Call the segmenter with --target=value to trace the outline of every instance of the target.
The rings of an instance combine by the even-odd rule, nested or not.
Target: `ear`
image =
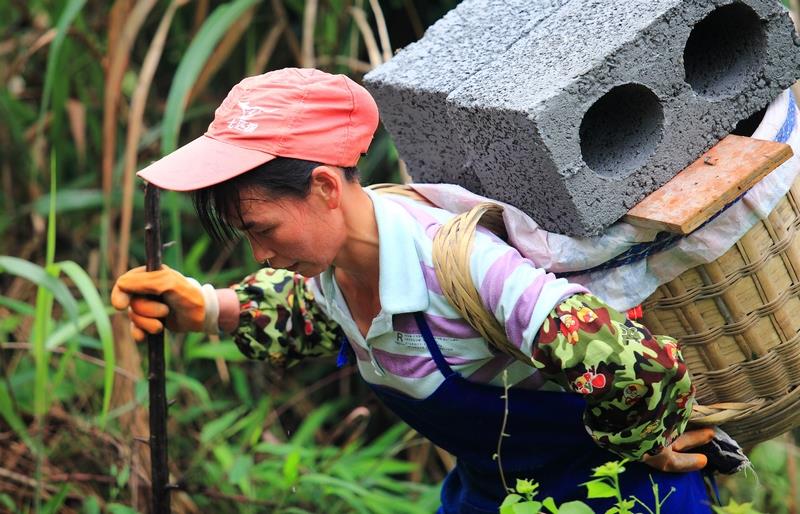
[[[319,197],[330,208],[335,208],[339,207],[342,197],[344,185],[344,181],[341,170],[332,166],[323,165],[316,168],[312,171],[310,194]]]

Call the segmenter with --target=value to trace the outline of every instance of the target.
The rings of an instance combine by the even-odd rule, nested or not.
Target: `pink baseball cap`
[[[278,157],[296,158],[341,167],[355,166],[370,144],[379,120],[377,105],[367,90],[344,75],[334,75],[313,69],[287,68],[244,79],[232,89],[219,107],[206,133],[140,171],[137,175],[163,189],[182,191],[201,189],[230,179]]]

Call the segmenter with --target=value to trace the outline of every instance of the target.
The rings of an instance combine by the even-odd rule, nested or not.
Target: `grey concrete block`
[[[409,57],[375,70],[383,91],[395,91],[393,98],[377,98],[384,121],[397,139],[401,157],[412,161],[416,153],[428,159],[411,172],[416,181],[447,181],[469,186],[477,180],[477,192],[518,206],[548,230],[575,235],[596,235],[731,131],[739,121],[751,116],[800,76],[800,43],[786,11],[776,0],[618,0],[568,0],[529,17],[522,28],[477,8],[479,2],[468,3],[509,41],[507,50],[482,53],[484,59],[459,76],[456,84],[444,80],[433,71],[423,74],[418,70],[444,70],[443,76],[457,77],[447,65],[439,67],[450,41],[425,37],[417,43]],[[469,180],[438,171],[449,162],[452,170],[470,169]],[[434,112],[423,129],[416,125],[420,111]],[[443,149],[440,163],[422,171],[438,148]],[[419,129],[425,131],[421,142],[405,135]],[[438,87],[436,98],[427,91],[431,82]],[[439,103],[447,90],[444,109]]]
[[[458,140],[454,136],[456,128],[448,122],[446,97],[475,73],[493,61],[529,31],[530,27],[564,4],[568,0],[465,0],[427,30],[422,39],[401,50],[388,62],[365,76],[364,83],[381,108],[381,119],[392,136],[415,181],[431,183],[458,183],[476,192],[481,192],[480,182],[465,164],[465,154]]]

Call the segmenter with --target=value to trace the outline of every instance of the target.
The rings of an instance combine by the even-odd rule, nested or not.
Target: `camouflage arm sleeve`
[[[341,333],[338,324],[327,318],[316,303],[312,292],[307,286],[306,277],[284,270],[265,268],[249,276],[233,287],[236,292],[240,305],[239,327],[233,335],[236,344],[243,354],[252,359],[268,360],[271,364],[284,368],[295,364],[306,357],[336,354]]]
[[[533,361],[536,367],[568,389],[584,396],[587,401],[584,422],[590,434],[599,445],[622,456],[639,460],[645,453],[656,454],[684,431],[691,411],[694,390],[676,340],[665,336],[654,336],[642,325],[630,320],[592,295],[578,294],[565,299],[550,314],[539,331],[533,353]]]

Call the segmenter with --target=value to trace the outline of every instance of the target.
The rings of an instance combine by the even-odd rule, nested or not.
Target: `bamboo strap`
[[[503,328],[492,314],[487,311],[471,278],[470,265],[470,257],[477,227],[481,225],[500,237],[506,240],[506,233],[503,217],[503,206],[489,202],[483,202],[469,210],[455,216],[438,230],[433,240],[432,257],[435,272],[444,296],[466,321],[472,327],[497,350],[529,365],[533,366],[530,356],[524,354],[509,341]],[[385,184],[377,184],[369,187],[380,194],[396,194],[432,205],[432,203],[407,185]]]
[[[716,426],[751,415],[766,404],[764,398],[760,398],[750,402],[725,402],[708,405],[701,405],[697,404],[693,405],[690,421],[695,424],[707,426]]]
[[[457,215],[441,227],[434,237],[432,258],[436,275],[443,293],[446,298],[469,324],[474,328],[493,346],[498,350],[532,366],[531,357],[524,354],[508,340],[504,329],[493,315],[487,311],[471,278],[470,265],[470,257],[478,224],[484,219],[487,224],[495,226],[502,221],[502,206],[489,202],[485,202],[473,207],[470,211]]]

